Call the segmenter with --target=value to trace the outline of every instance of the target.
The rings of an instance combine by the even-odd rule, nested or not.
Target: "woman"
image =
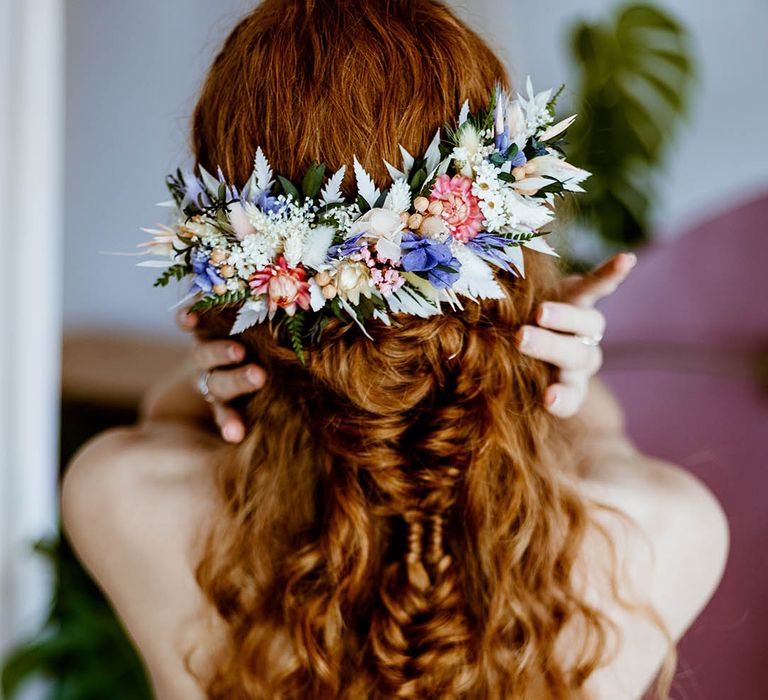
[[[243,401],[243,442],[225,446],[196,421],[187,396],[165,392],[148,401],[139,427],[105,433],[84,448],[69,468],[63,486],[63,522],[83,561],[110,597],[145,660],[159,698],[638,698],[716,587],[725,558],[727,533],[721,510],[706,489],[683,471],[639,455],[621,434],[621,419],[608,393],[594,385],[578,418],[568,423],[549,414],[545,401],[551,365],[523,355],[514,339],[529,341],[528,351],[553,362],[533,321],[541,309],[566,315],[574,307],[550,305],[566,296],[548,257],[526,254],[526,279],[498,275],[507,297],[428,319],[405,316],[399,327],[371,324],[369,341],[354,325],[333,320],[303,365],[266,323],[240,334],[244,362],[260,365],[259,392]],[[393,160],[398,143],[420,153],[437,127],[453,118],[466,97],[476,108],[505,76],[502,66],[486,45],[442,5],[426,0],[267,0],[234,29],[212,67],[193,117],[193,144],[198,163],[210,169],[220,164],[229,178],[242,185],[248,177],[254,143],[269,153],[276,169],[294,181],[312,159],[340,168],[356,154],[378,182],[388,179],[380,159]],[[226,309],[203,313],[195,321],[208,353],[230,347],[231,312]],[[220,424],[233,426],[234,414],[219,411]]]

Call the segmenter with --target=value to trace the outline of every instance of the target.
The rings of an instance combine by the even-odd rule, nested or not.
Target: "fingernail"
[[[232,345],[229,349],[229,355],[233,360],[237,360],[241,359],[243,354],[243,350],[241,346],[237,345]]]
[[[538,322],[541,324],[545,323],[549,321],[551,316],[551,312],[549,308],[546,304],[542,304],[539,308],[538,315]]]
[[[556,391],[551,391],[547,396],[547,408],[551,410],[557,406],[560,400],[560,394]]]
[[[223,427],[222,434],[226,441],[231,442],[238,442],[239,436],[239,432],[235,425],[230,424]]]
[[[517,334],[518,347],[522,349],[523,348],[527,347],[530,339],[530,333],[528,327],[522,326]]]
[[[259,368],[253,367],[249,367],[246,373],[247,379],[255,388],[260,388],[263,386],[265,377],[263,373]]]
[[[637,258],[636,254],[632,253],[628,254],[630,269],[634,267],[635,266],[637,262]]]

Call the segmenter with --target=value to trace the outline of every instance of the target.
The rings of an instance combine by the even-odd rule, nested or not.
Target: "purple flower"
[[[460,262],[451,252],[450,243],[441,243],[432,239],[416,237],[412,232],[405,232],[401,245],[402,250],[407,251],[402,257],[402,264],[405,271],[420,273],[426,273],[425,277],[437,288],[449,288],[459,277]]]
[[[208,294],[212,292],[214,285],[224,284],[225,280],[219,275],[216,267],[211,264],[209,259],[210,255],[208,252],[197,251],[192,254],[191,261],[195,277],[192,286],[192,290],[202,292]]]
[[[366,245],[360,242],[360,240],[367,232],[364,231],[350,237],[345,240],[340,244],[332,246],[328,249],[327,257],[329,258],[346,257],[359,251]]]
[[[507,254],[504,249],[514,244],[506,237],[500,235],[487,232],[482,232],[474,238],[467,242],[467,246],[481,258],[489,262],[494,264],[508,272],[512,273],[514,272],[508,263],[515,263]]]
[[[187,170],[182,175],[185,192],[185,197],[182,203],[182,209],[190,202],[199,207],[201,203],[203,207],[208,207],[211,203],[209,198],[202,184],[192,171]]]

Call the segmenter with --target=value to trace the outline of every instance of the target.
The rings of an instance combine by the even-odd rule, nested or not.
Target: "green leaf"
[[[172,279],[179,281],[187,275],[192,273],[193,271],[191,266],[187,264],[174,264],[164,271],[153,284],[154,287],[164,287],[168,285]]]
[[[289,180],[282,176],[278,175],[277,179],[282,188],[285,195],[288,196],[293,197],[296,203],[302,203],[302,198],[299,191],[293,183]]]
[[[285,323],[289,334],[289,338],[292,348],[303,366],[305,364],[305,359],[303,333],[305,314],[302,310],[297,310],[292,316],[286,314],[286,319]]]
[[[425,169],[421,168],[414,173],[413,173],[411,178],[410,185],[411,189],[413,193],[419,193],[426,181],[427,177],[427,173]]]
[[[316,197],[322,186],[323,181],[326,168],[325,164],[312,162],[303,179],[302,186],[302,191],[305,197],[312,199]]]
[[[361,213],[364,213],[370,210],[371,208],[370,204],[360,195],[358,194],[356,198],[356,202]]]
[[[228,292],[222,295],[210,295],[205,297],[197,302],[191,307],[190,311],[202,311],[224,305],[240,303],[250,296],[250,289],[241,290]]]

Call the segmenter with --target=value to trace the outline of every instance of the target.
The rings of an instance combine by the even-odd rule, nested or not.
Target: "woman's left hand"
[[[602,352],[599,344],[605,330],[605,317],[594,306],[597,301],[613,293],[624,280],[636,263],[636,255],[629,253],[621,253],[609,259],[584,276],[575,276],[564,279],[564,293],[561,302],[545,302],[536,310],[537,325],[525,325],[518,330],[517,340],[520,351],[531,357],[552,363],[559,368],[558,381],[547,388],[545,395],[545,404],[551,413],[560,417],[570,417],[577,413],[585,399],[589,381],[602,366]]]

